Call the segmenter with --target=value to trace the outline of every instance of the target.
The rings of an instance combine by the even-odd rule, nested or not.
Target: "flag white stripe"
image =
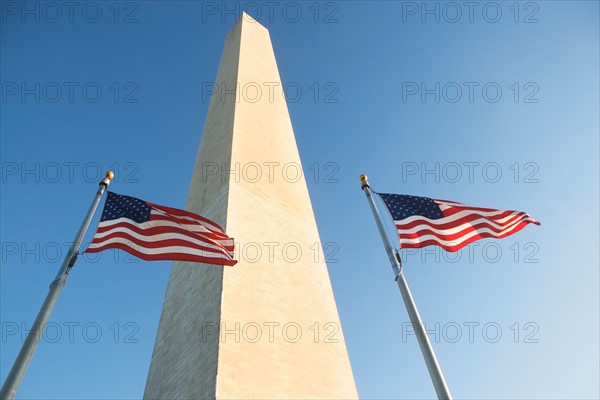
[[[474,206],[470,206],[457,202],[456,202],[445,200],[440,200],[432,199],[433,201],[439,205],[448,205],[457,206],[468,207],[472,207]]]
[[[202,228],[209,232],[225,234],[218,226],[200,220],[194,219],[188,216],[174,215],[169,214],[160,210],[152,208],[151,210],[151,214],[158,215],[162,215],[166,216],[170,218],[179,219],[183,219],[188,220],[194,222],[193,224],[189,224],[179,221],[177,222],[184,226],[191,228],[198,229]]]
[[[124,233],[141,241],[146,242],[157,242],[163,240],[179,240],[214,249],[218,251],[227,251],[222,247],[216,244],[204,242],[183,234],[177,233],[167,233],[148,235],[140,234],[125,227],[118,227],[102,233],[97,233],[94,238],[94,242],[101,243],[109,243],[116,238],[108,237],[114,234],[120,232]],[[208,238],[206,240],[212,240]]]
[[[509,210],[503,210],[487,209],[482,207],[478,207],[465,205],[458,203],[454,204],[450,202],[441,202],[436,200],[436,202],[442,211],[453,209],[460,209],[466,211],[470,211],[479,215],[492,217],[506,212]],[[513,215],[519,213],[528,215],[532,220],[534,222],[538,222],[526,213],[517,211],[511,211]],[[483,210],[490,210],[488,211],[481,211]],[[503,221],[501,219],[497,221]]]
[[[439,229],[426,223],[423,223],[410,228],[407,228],[398,226],[398,233],[416,233],[422,230],[427,229],[442,235],[449,235],[457,233],[479,224],[485,224],[491,227],[502,230],[502,231],[524,221],[534,222],[532,219],[525,215],[508,224],[503,225],[499,225],[485,218],[481,218],[473,221],[465,222],[452,228]]]
[[[217,258],[227,260],[232,260],[233,258],[224,254],[221,252],[217,252],[205,251],[182,246],[169,246],[157,248],[146,248],[130,241],[124,238],[115,238],[109,242],[98,244],[92,244],[87,248],[99,248],[116,243],[122,244],[134,250],[147,255],[157,255],[169,253],[173,253],[186,254],[205,257]]]
[[[466,211],[461,211],[449,216],[438,219],[432,219],[425,217],[421,215],[414,215],[401,220],[395,222],[402,225],[406,225],[414,221],[427,221],[434,225],[438,225],[445,224],[467,217],[471,215],[475,215],[485,217],[491,217],[495,216],[500,215],[506,211],[499,211],[492,213],[484,213],[477,211],[472,211],[464,210]],[[494,220],[496,224],[500,223],[501,224],[519,214],[520,213],[515,211],[505,217],[495,220]]]
[[[145,229],[163,227],[172,227],[190,231],[186,228],[190,225],[182,225],[169,221],[161,220],[138,223],[126,217],[122,217],[117,219],[100,222],[98,226],[100,228],[104,228],[121,223],[137,226],[141,229]],[[233,239],[218,239],[204,236],[205,233],[211,234],[211,232],[196,231],[194,232],[212,241],[226,245],[233,245]],[[98,231],[94,237],[102,237],[109,233],[117,228],[111,228],[111,230],[101,233]]]
[[[431,234],[422,235],[417,238],[412,239],[408,238],[401,238],[400,240],[401,244],[417,244],[428,240],[432,240],[440,244],[440,245],[448,247],[458,245],[466,241],[474,236],[478,235],[482,233],[489,233],[496,237],[514,230],[517,226],[513,226],[512,228],[503,233],[499,234],[496,233],[487,228],[481,228],[469,233],[464,235],[459,238],[452,240],[443,240],[436,236]]]

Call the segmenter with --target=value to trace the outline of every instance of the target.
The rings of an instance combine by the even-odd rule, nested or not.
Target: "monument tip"
[[[254,23],[258,23],[258,21],[251,15],[245,11],[242,11],[240,16],[240,20],[242,20],[246,22]]]

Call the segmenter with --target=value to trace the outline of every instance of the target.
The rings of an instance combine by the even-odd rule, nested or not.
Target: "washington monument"
[[[235,239],[238,263],[234,268],[186,262],[175,262],[171,271],[144,395],[146,399],[255,398],[357,398],[357,393],[319,236],[304,176],[268,30],[244,13],[227,36],[204,128],[185,208],[219,223]]]

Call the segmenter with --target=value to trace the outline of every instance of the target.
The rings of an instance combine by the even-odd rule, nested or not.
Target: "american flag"
[[[451,201],[406,195],[388,194],[382,194],[378,193],[389,211],[394,221],[398,232],[401,248],[419,248],[432,245],[437,245],[447,251],[454,252],[475,241],[484,238],[503,238],[517,232],[530,223],[541,225],[525,212],[499,210],[487,208],[475,207]]]
[[[106,201],[96,234],[86,252],[93,253],[112,248],[121,249],[143,260],[176,260],[198,262],[221,265],[234,265],[238,262],[233,259],[234,239],[228,237],[220,226],[213,222],[196,214],[183,210],[162,206],[131,197],[108,192]]]

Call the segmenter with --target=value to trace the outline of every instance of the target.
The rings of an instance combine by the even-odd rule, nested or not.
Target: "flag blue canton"
[[[389,210],[394,221],[398,221],[416,215],[425,217],[431,219],[440,219],[444,217],[442,211],[436,202],[430,198],[407,195],[387,194],[382,194],[378,193]]]
[[[139,223],[150,221],[151,207],[145,202],[136,198],[128,196],[120,195],[110,192],[108,192],[107,198],[101,218],[101,222],[122,218],[127,218]]]

